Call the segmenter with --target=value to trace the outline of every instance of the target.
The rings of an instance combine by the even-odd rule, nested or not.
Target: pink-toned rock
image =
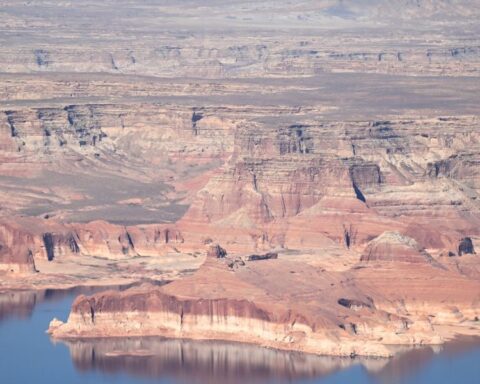
[[[24,228],[17,226],[13,223],[0,222],[0,271],[11,273],[32,273],[36,272],[33,254],[34,242],[33,237],[30,233],[26,232]]]
[[[385,232],[370,242],[369,242],[362,255],[360,260],[363,262],[373,262],[378,261],[397,262],[420,263],[433,263],[433,258],[413,239],[396,232]]]

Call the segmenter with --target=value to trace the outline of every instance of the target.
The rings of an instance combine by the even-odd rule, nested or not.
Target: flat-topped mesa
[[[123,25],[125,16],[131,9],[131,5],[110,0],[105,2],[103,9],[95,12],[95,21],[76,2],[65,6],[71,11],[62,15],[64,23],[55,24],[50,13],[45,15],[41,12],[47,1],[36,2],[31,7],[37,18],[35,28],[28,28],[28,14],[3,15],[4,22],[12,31],[25,33],[25,41],[15,44],[9,40],[1,47],[0,64],[4,72],[19,73],[58,72],[69,73],[140,75],[150,78],[194,78],[198,79],[245,78],[312,76],[322,72],[369,72],[419,75],[423,74],[449,76],[478,76],[477,64],[480,53],[474,27],[479,14],[476,0],[449,1],[445,0],[415,1],[368,1],[359,7],[357,2],[344,0],[306,1],[294,5],[284,0],[267,3],[260,9],[247,2],[228,4],[215,4],[215,10],[208,4],[192,12],[188,4],[179,3],[177,15],[170,15],[169,3],[142,3],[142,16],[128,21],[130,29],[115,31],[115,38],[97,35],[111,25]],[[55,40],[46,38],[41,46],[31,37],[38,31],[58,37],[68,33],[71,42],[60,46],[54,44]],[[193,32],[227,19],[229,26],[228,33],[218,31],[208,34],[208,38]],[[419,19],[429,31],[440,25],[452,31],[434,40],[429,39],[429,34],[418,30],[417,26]],[[159,33],[156,26],[160,22],[171,21],[175,18],[175,34]],[[129,32],[139,30],[145,33],[142,45],[132,45],[128,40]],[[263,28],[261,41],[251,38],[260,20],[271,20]],[[403,35],[393,31],[398,22],[409,27],[408,45]],[[332,33],[339,30],[361,30],[366,24],[370,28],[358,34]],[[190,30],[188,39],[176,35]],[[79,18],[78,13],[88,18],[89,29],[85,28],[85,17]],[[392,31],[391,35],[381,36],[384,30]],[[75,46],[82,43],[82,51],[75,50]],[[463,33],[454,31],[461,24]],[[317,28],[321,25],[322,34]]]
[[[362,255],[360,261],[365,262],[383,261],[388,262],[428,263],[434,262],[433,258],[413,239],[396,232],[386,232],[369,242]]]
[[[90,337],[94,334],[101,335],[98,327],[102,327],[102,318],[109,313],[124,313],[127,317],[136,312],[157,314],[164,320],[152,325],[160,330],[164,329],[166,332],[191,331],[198,326],[197,321],[203,317],[214,318],[228,317],[245,318],[262,321],[272,321],[281,319],[274,319],[271,314],[260,308],[250,301],[223,298],[217,299],[204,299],[188,298],[166,294],[160,289],[151,286],[137,292],[133,291],[127,294],[110,291],[88,297],[80,294],[72,305],[72,312],[68,322],[77,319],[81,319],[82,327],[70,329],[72,336],[83,336]],[[125,323],[120,323],[121,327],[112,328],[108,335],[112,337],[115,332],[122,331],[130,332],[135,328],[129,329]],[[149,323],[144,323],[145,327],[142,331],[148,332]],[[59,336],[63,332],[58,332],[53,334]]]
[[[55,319],[50,324],[48,331],[54,338],[63,339],[136,336],[156,336],[208,340],[222,340],[248,343],[286,350],[294,350],[311,353],[344,356],[367,355],[387,357],[392,353],[385,347],[377,343],[366,344],[350,340],[342,344],[338,342],[338,335],[332,338],[328,331],[312,324],[303,316],[285,308],[281,310],[265,307],[246,299],[230,299],[224,298],[214,299],[178,297],[163,293],[160,289],[153,288],[146,291],[124,295],[113,292],[95,295],[91,297],[80,296],[75,300],[67,324]]]
[[[416,318],[407,318],[404,312],[395,310],[398,306],[397,302],[386,303],[384,297],[368,289],[371,296],[362,293],[363,288],[356,285],[354,273],[329,273],[320,268],[292,261],[287,257],[277,258],[276,253],[267,253],[260,259],[255,257],[250,261],[230,256],[218,257],[226,252],[222,247],[215,245],[210,248],[210,255],[194,275],[187,276],[161,287],[145,285],[120,292],[108,291],[88,297],[81,295],[75,301],[66,324],[54,319],[51,323],[48,331],[55,339],[142,336],[158,336],[207,340],[220,340],[250,343],[279,349],[299,351],[319,354],[349,356],[353,355],[390,356],[388,344],[399,344],[438,343],[442,340],[422,313]],[[381,307],[390,308],[388,313]]]

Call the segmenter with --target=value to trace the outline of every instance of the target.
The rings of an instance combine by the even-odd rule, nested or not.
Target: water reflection
[[[433,348],[428,347],[413,349],[397,347],[398,356],[392,359],[342,358],[316,356],[268,349],[241,344],[148,338],[69,340],[54,345],[44,332],[53,316],[66,318],[72,301],[80,293],[87,294],[106,289],[106,287],[83,287],[69,290],[52,290],[32,292],[15,292],[0,294],[0,334],[2,338],[0,345],[0,365],[4,361],[4,370],[16,379],[19,371],[15,363],[31,351],[32,342],[44,352],[32,356],[38,363],[40,373],[51,363],[50,356],[65,360],[61,370],[55,364],[51,367],[59,377],[64,377],[64,382],[72,382],[88,372],[94,383],[104,382],[105,375],[115,378],[126,377],[129,383],[145,380],[155,382],[162,380],[174,383],[277,383],[286,382],[297,383],[307,380],[313,383],[348,382],[375,383],[425,383],[425,373],[435,376],[433,382],[445,382],[448,373],[443,371],[445,359],[449,359],[459,366],[467,378],[475,377],[475,365],[468,361],[480,358],[480,339],[466,339]],[[336,381],[340,375],[344,380]],[[108,288],[125,289],[117,286]],[[4,321],[14,318],[18,321]],[[467,361],[461,358],[467,355]]]
[[[380,370],[369,369],[369,375],[375,378],[378,383],[396,383],[408,377],[414,376],[418,373],[425,369],[426,366],[437,358],[455,357],[471,353],[478,355],[480,358],[480,337],[461,337],[461,338],[443,345],[431,346],[426,346],[414,348],[403,347],[398,349],[398,354],[387,362]]]
[[[339,371],[360,365],[373,382],[384,383],[392,383],[399,382],[421,370],[438,355],[459,355],[479,348],[480,339],[460,340],[441,347],[425,347],[417,348],[397,347],[397,357],[390,359],[356,358],[342,358],[311,355],[273,350],[249,345],[219,342],[211,342],[154,338],[130,338],[123,339],[78,340],[65,342],[69,349],[74,365],[79,372],[95,371],[106,373],[126,373],[132,376],[152,378],[173,378],[175,383],[224,383],[293,382],[308,379],[318,380]]]
[[[173,377],[175,382],[222,383],[243,383],[264,382],[268,380],[289,382],[301,379],[321,377],[361,362],[360,360],[347,358],[323,357],[298,353],[291,353],[242,344],[153,338],[131,338],[124,339],[80,340],[66,342],[75,366],[80,371],[101,371],[111,373],[127,373],[131,375],[152,378]],[[386,364],[386,360],[373,360],[369,362],[375,365]]]
[[[37,301],[43,299],[44,295],[42,293],[28,292],[9,292],[0,294],[0,322],[7,320],[9,318],[27,319],[31,317]]]

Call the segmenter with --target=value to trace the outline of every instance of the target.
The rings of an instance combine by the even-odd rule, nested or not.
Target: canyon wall
[[[235,138],[235,150],[223,173],[213,177],[199,193],[179,225],[191,226],[198,222],[203,229],[207,223],[224,237],[233,236],[244,228],[255,228],[254,236],[260,237],[266,247],[277,246],[291,248],[298,246],[309,247],[308,240],[317,241],[318,235],[327,237],[348,247],[364,244],[387,230],[397,230],[415,238],[426,248],[444,248],[454,251],[461,236],[478,236],[479,146],[478,119],[474,117],[359,122],[341,122],[317,124],[296,124],[271,130],[267,126],[256,124],[238,131]],[[253,237],[246,246],[256,246]]]
[[[0,202],[0,289],[5,291],[98,284],[150,282],[122,293],[108,292],[77,299],[67,322],[53,321],[50,331],[57,338],[158,335],[202,339],[222,339],[323,354],[389,356],[392,344],[437,344],[460,335],[478,334],[480,215],[479,25],[480,9],[476,1],[391,0],[347,1],[204,2],[201,8],[196,2],[98,1],[65,2],[0,0]]]
[[[439,344],[457,334],[468,333],[475,328],[480,309],[478,305],[478,282],[450,273],[427,259],[415,269],[410,268],[411,259],[390,260],[395,264],[381,272],[374,268],[365,266],[357,272],[331,273],[286,258],[262,260],[252,259],[237,263],[234,268],[229,256],[215,256],[210,252],[205,263],[193,276],[180,279],[161,288],[145,286],[123,292],[106,292],[89,297],[79,296],[74,303],[66,324],[54,319],[48,331],[57,339],[131,336],[162,336],[179,338],[227,340],[318,354],[352,356],[357,355],[388,356],[392,354],[389,344]],[[422,276],[433,276],[440,281],[454,282],[463,290],[452,290],[448,283],[435,296],[425,290],[425,279],[418,279]],[[385,281],[392,273],[397,275],[398,284],[385,292]],[[406,246],[413,255],[415,246]],[[451,327],[450,331],[442,331],[443,326]],[[411,284],[412,279],[420,284]]]
[[[247,36],[232,37],[214,36],[206,43],[200,35],[187,36],[180,42],[172,38],[144,40],[139,48],[127,40],[113,49],[106,43],[100,43],[100,50],[91,43],[82,50],[76,50],[65,43],[52,48],[25,42],[12,48],[6,43],[1,52],[0,68],[6,73],[41,72],[118,73],[131,75],[140,74],[162,77],[248,78],[257,75],[264,77],[273,77],[287,74],[291,76],[306,76],[326,72],[342,73],[357,72],[368,73],[437,75],[441,74],[479,76],[480,47],[477,40],[462,41],[451,38],[448,48],[432,43],[426,45],[415,43],[402,47],[406,43],[399,37],[386,39],[379,36],[360,38],[352,34],[346,34],[342,40],[342,45],[333,44],[329,37],[298,34],[295,38],[284,39],[281,43],[270,35],[262,36],[255,42],[250,42]]]

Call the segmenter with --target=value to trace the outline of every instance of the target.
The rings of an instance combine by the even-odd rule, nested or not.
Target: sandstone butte
[[[180,279],[160,288],[147,285],[121,292],[110,291],[87,297],[82,295],[75,300],[67,324],[57,320],[51,322],[49,332],[56,338],[83,338],[157,335],[180,338],[225,340],[257,344],[274,348],[328,355],[355,356],[391,356],[389,345],[439,344],[459,334],[475,334],[478,330],[478,316],[479,282],[461,276],[437,263],[411,239],[396,233],[385,233],[371,242],[361,261],[348,271],[332,272],[315,266],[313,262],[298,262],[295,257],[278,257],[274,253],[246,258],[228,256],[220,246],[212,246],[204,263],[194,275]]]
[[[333,8],[330,1],[306,1],[294,6],[281,0],[281,11],[240,1],[209,12],[208,7],[197,10],[182,3],[174,14],[168,6],[143,4],[136,19],[125,4],[107,0],[94,13],[86,6],[83,18],[76,18],[77,12],[63,12],[62,22],[55,21],[38,3],[51,10],[51,2],[37,1],[28,12],[1,13],[10,36],[0,36],[0,292],[14,292],[14,300],[32,302],[17,291],[84,286],[141,283],[120,293],[112,290],[76,298],[67,321],[53,320],[48,331],[56,339],[139,336],[160,336],[203,340],[218,339],[318,354],[350,356],[391,356],[395,345],[441,344],[459,335],[480,335],[480,153],[478,4],[474,1],[372,1],[360,10],[351,0]],[[38,36],[69,36],[61,41],[49,38],[39,47]],[[269,16],[272,22],[259,28],[258,18]],[[65,1],[65,10],[83,6]],[[143,36],[132,45],[132,33]],[[230,33],[222,33],[227,19]],[[236,11],[246,17],[231,18]],[[435,40],[431,31],[442,31]],[[212,30],[203,27],[208,19]]]

